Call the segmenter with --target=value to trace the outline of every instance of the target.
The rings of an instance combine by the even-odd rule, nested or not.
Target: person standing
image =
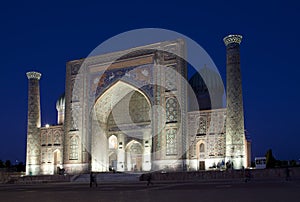
[[[286,176],[286,181],[289,181],[290,179],[290,171],[288,167],[287,166],[285,170]]]

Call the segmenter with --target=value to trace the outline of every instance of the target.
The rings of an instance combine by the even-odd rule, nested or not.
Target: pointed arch
[[[127,95],[130,93],[137,91],[138,92],[144,96],[149,106],[151,106],[151,102],[148,96],[145,92],[126,82],[119,80],[113,84],[100,95],[95,99],[94,109],[94,113],[96,117],[93,117],[102,123],[106,123],[109,115],[115,105],[119,102]]]
[[[125,150],[128,151],[133,144],[137,144],[142,148],[143,148],[141,143],[140,142],[135,140],[132,140],[126,144]]]
[[[205,157],[206,149],[206,145],[204,141],[202,140],[201,140],[197,142],[196,147],[197,159],[204,159]]]

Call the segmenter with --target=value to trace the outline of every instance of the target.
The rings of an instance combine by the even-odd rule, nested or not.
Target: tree
[[[266,154],[265,157],[266,155],[266,168],[274,168],[276,163],[276,159],[274,157],[272,153],[272,149],[269,149]]]
[[[10,160],[6,160],[5,165],[6,168],[10,168],[11,166],[11,161]]]
[[[23,162],[19,162],[16,166],[17,173],[18,172],[22,172],[23,171],[24,173],[25,169],[25,166]]]
[[[2,160],[0,160],[0,168],[4,168],[5,166]]]

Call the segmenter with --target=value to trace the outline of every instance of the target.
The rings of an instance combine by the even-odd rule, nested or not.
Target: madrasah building
[[[185,42],[181,39],[157,43],[126,50],[86,58],[68,62],[66,66],[66,81],[65,92],[56,102],[57,116],[57,125],[51,125],[41,126],[40,90],[39,83],[41,73],[32,71],[27,73],[28,83],[28,111],[26,169],[26,175],[47,175],[57,174],[61,168],[68,174],[87,173],[91,171],[98,172],[107,172],[112,169],[121,172],[147,172],[160,170],[175,171],[186,171],[207,170],[226,165],[230,165],[235,169],[250,167],[251,143],[245,136],[240,59],[240,44],[243,36],[237,35],[229,35],[223,39],[226,46],[226,109],[223,105],[225,94],[224,86],[219,73],[207,67],[202,68],[187,81],[187,75],[188,71],[187,62],[180,57],[185,49]]]

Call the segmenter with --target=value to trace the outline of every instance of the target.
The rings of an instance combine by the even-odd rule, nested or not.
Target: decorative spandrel
[[[152,83],[153,75],[152,70],[153,72],[153,64],[147,64],[145,65],[141,65],[124,68],[110,69],[108,69],[104,72],[98,72],[90,75],[89,82],[90,89],[89,94],[89,96],[96,97],[98,97],[118,81],[123,81],[134,86],[135,86],[139,87],[151,97],[153,96],[153,89],[152,85],[148,85]]]

